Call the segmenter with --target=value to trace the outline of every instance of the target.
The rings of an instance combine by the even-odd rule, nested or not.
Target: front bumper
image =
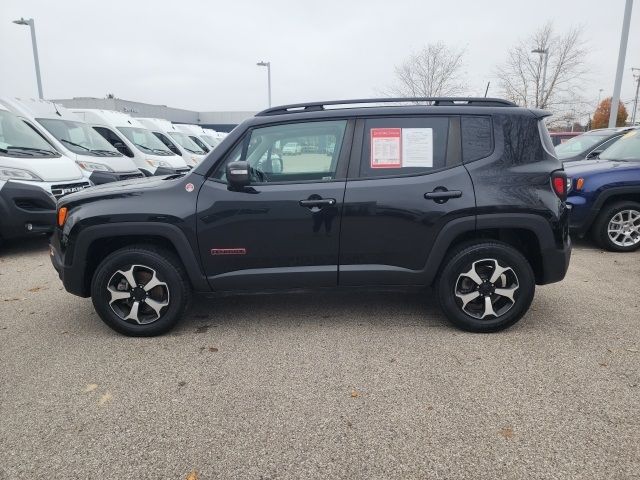
[[[8,181],[0,184],[0,237],[4,239],[10,239],[49,233],[54,229],[56,214],[56,205],[54,197],[49,192],[38,186],[30,184]]]

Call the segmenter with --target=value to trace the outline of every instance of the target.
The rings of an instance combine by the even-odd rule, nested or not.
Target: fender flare
[[[445,224],[436,238],[424,269],[426,285],[431,285],[439,272],[444,260],[456,238],[463,234],[488,229],[519,229],[531,231],[537,238],[541,253],[559,250],[549,220],[540,215],[520,213],[499,213],[497,214],[481,214],[474,217],[464,217],[452,220]],[[542,267],[547,270],[547,264]]]
[[[89,249],[94,242],[101,239],[134,235],[160,237],[167,240],[172,244],[184,266],[187,275],[195,291],[211,291],[203,271],[196,252],[183,231],[175,225],[165,223],[143,222],[121,222],[108,224],[89,226],[82,229],[77,235],[75,240],[65,256],[65,284],[68,276],[72,271],[75,278],[73,291],[82,290],[83,296],[87,295],[85,287],[85,277],[87,265],[86,259]]]

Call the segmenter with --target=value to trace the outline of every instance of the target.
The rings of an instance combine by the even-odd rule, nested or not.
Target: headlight
[[[112,169],[105,165],[98,163],[83,161],[76,161],[77,164],[83,169],[91,172],[96,171],[104,171],[109,172],[113,171]]]
[[[171,165],[167,162],[163,160],[147,159],[146,158],[147,163],[154,167],[164,167],[171,168]]]
[[[0,167],[0,179],[7,180],[11,179],[24,180],[29,180],[42,181],[42,179],[33,173],[27,170],[14,168]]]

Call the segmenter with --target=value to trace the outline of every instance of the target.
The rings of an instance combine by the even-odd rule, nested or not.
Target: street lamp
[[[545,89],[548,59],[548,49],[543,49],[539,48],[531,51],[531,53],[537,53],[541,55],[541,61],[544,54],[544,64],[543,69],[542,82],[540,92],[540,103],[536,106],[539,108],[543,108],[544,98],[544,93]]]
[[[267,62],[261,61],[256,64],[258,66],[262,66],[267,67],[268,77],[268,103],[269,109],[271,106],[271,71],[270,66],[271,66],[270,62]]]
[[[598,95],[598,99],[596,107],[598,107],[600,105],[601,95],[604,89],[600,87]]]
[[[29,19],[20,18],[19,20],[14,20],[13,23],[20,25],[28,25],[30,28],[32,42],[33,52],[36,74],[39,98],[43,100],[43,94],[38,54],[34,22],[33,18]]]

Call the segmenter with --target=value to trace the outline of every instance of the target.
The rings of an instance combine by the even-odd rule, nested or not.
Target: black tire
[[[102,320],[111,328],[124,335],[145,337],[161,335],[172,329],[180,319],[189,305],[191,297],[191,287],[180,260],[172,253],[153,245],[136,245],[120,249],[108,255],[99,265],[94,273],[91,285],[91,294],[94,307]],[[109,303],[112,297],[108,289],[110,281],[114,281],[114,276],[118,270],[123,271],[130,269],[134,265],[139,265],[145,268],[132,270],[139,278],[141,274],[149,276],[152,270],[160,281],[167,285],[159,287],[161,295],[168,304],[160,309],[159,317],[149,323],[141,324],[136,323],[131,320],[125,320],[115,312]],[[147,316],[153,317],[158,315],[146,304],[144,299],[140,301],[140,310],[150,312]],[[116,309],[122,304],[126,312],[126,299],[116,304]]]
[[[640,246],[640,241],[634,244],[626,246],[615,244],[608,234],[608,228],[610,223],[614,216],[621,212],[626,210],[640,212],[640,203],[631,201],[621,201],[605,206],[598,216],[591,230],[591,235],[595,243],[600,247],[606,250],[616,252],[629,252],[637,250]]]
[[[535,277],[530,264],[520,252],[510,245],[495,240],[479,243],[466,243],[458,247],[449,254],[445,260],[436,283],[437,294],[441,308],[450,322],[459,328],[467,331],[483,333],[500,331],[518,322],[529,309],[535,293]],[[480,287],[462,274],[471,270],[474,263],[483,260],[475,265],[481,269],[494,263],[483,261],[486,259],[497,260],[499,267],[512,269],[497,279],[506,284],[497,286],[514,288],[513,278],[517,283],[517,287],[512,295],[515,302],[511,302],[506,298],[490,292],[492,287],[489,281],[483,288],[488,288],[488,291],[482,290],[491,301],[496,301],[497,316],[487,316],[483,319],[477,318],[463,310],[463,301],[456,296],[459,291],[460,282],[470,282],[470,292],[478,291],[479,297],[469,303],[469,309],[477,306],[482,309],[478,314],[486,314],[485,299],[481,294]],[[490,278],[490,274],[480,275],[480,279]],[[512,285],[506,285],[508,280]]]

